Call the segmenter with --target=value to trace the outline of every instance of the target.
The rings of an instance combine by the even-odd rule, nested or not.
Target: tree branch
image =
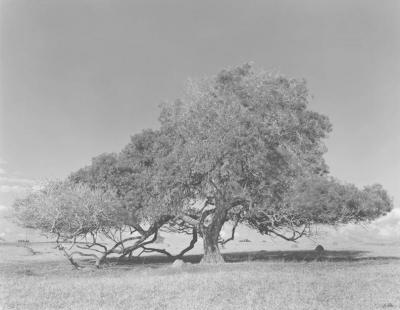
[[[234,225],[233,225],[231,233],[231,237],[225,240],[223,240],[219,243],[222,245],[224,245],[228,242],[234,240],[234,238],[235,232],[240,220],[240,217],[238,216],[235,221]]]
[[[294,230],[292,236],[290,237],[288,237],[282,234],[277,232],[277,231],[273,229],[269,229],[268,232],[269,233],[271,233],[287,241],[295,241],[302,237],[305,233],[307,228],[307,226],[304,226],[303,230],[300,232]]]
[[[179,258],[180,258],[186,253],[192,249],[193,249],[194,246],[198,239],[197,228],[194,227],[193,230],[193,236],[191,241],[188,247],[182,250],[179,254],[174,257]]]

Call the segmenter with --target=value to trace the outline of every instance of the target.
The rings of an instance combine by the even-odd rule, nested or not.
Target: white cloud
[[[31,190],[34,192],[40,191],[40,190],[44,189],[45,185],[44,187],[44,184],[40,184],[36,183],[36,184],[32,186]]]
[[[4,183],[23,184],[32,185],[36,183],[36,181],[31,179],[22,178],[12,177],[8,177],[0,176],[0,183]]]
[[[363,226],[353,224],[347,225],[340,230],[352,235],[357,235],[362,236],[371,240],[375,240],[375,238],[387,239],[387,240],[391,239],[392,240],[400,238],[400,208],[394,208],[391,212],[384,216],[374,221],[369,224],[361,225]]]
[[[389,213],[385,216],[381,218],[378,219],[372,223],[371,222],[371,226],[379,235],[384,236],[400,236],[400,210],[399,208],[395,208]]]
[[[30,189],[29,187],[18,185],[0,185],[0,192],[4,193],[17,192],[22,192]]]
[[[6,210],[10,207],[8,207],[4,205],[1,205],[0,203],[0,211]]]
[[[38,182],[34,180],[26,178],[20,177],[18,175],[14,175],[9,173],[4,169],[0,166],[0,201],[0,205],[11,205],[15,200],[15,199],[27,194],[31,191],[36,189],[37,191]],[[4,164],[6,162],[0,158],[0,165]]]
[[[12,208],[5,205],[0,204],[0,221],[4,218],[5,218],[9,217],[11,209]],[[1,226],[5,226],[3,224],[3,222]],[[3,227],[2,227],[3,229],[5,228]]]
[[[7,172],[7,170],[3,167],[1,167],[1,165],[5,165],[8,163],[0,157],[0,186],[2,186],[0,190],[1,191],[3,192],[16,191],[19,189],[17,186],[27,187],[31,187],[37,183],[36,181],[31,179],[19,177],[14,175],[14,174]]]
[[[19,193],[24,192],[31,189],[36,186],[37,182],[37,181],[30,179],[18,177],[17,176],[7,175],[6,170],[0,167],[0,193]],[[1,162],[1,157],[0,159],[0,164]]]

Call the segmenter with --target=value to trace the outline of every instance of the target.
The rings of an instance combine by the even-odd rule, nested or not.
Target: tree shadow
[[[227,253],[225,259],[228,262],[253,261],[283,261],[306,262],[317,261],[336,262],[374,260],[400,259],[400,257],[389,257],[385,256],[377,257],[367,255],[368,251],[353,251],[349,250],[335,251],[324,251],[320,252],[313,250],[292,250],[288,251],[267,251],[249,252],[245,253],[241,252],[231,253]]]
[[[375,260],[400,260],[400,257],[392,256],[367,256],[368,251],[352,251],[348,250],[338,251],[327,251],[319,252],[312,250],[307,251],[303,250],[279,251],[263,251],[241,252],[231,252],[222,254],[226,263],[230,263],[254,261],[273,261],[296,262],[310,262],[314,261],[337,262],[349,262]],[[115,259],[110,259],[109,262],[118,264],[119,265],[136,265],[169,264],[173,262],[175,258],[157,255],[147,255],[149,256],[133,257],[130,259],[119,260]],[[202,255],[186,255],[183,257],[183,261],[194,264],[200,263]]]
[[[223,257],[228,264],[234,267],[234,263],[247,262],[351,262],[374,261],[387,261],[400,260],[400,256],[371,256],[368,251],[322,251],[324,252],[298,250],[282,251],[263,251],[241,252],[233,252],[223,253]],[[91,276],[98,274],[98,269],[94,267],[94,261],[90,259],[82,259],[78,262],[83,267],[77,274],[70,264],[63,260],[57,260],[51,261],[43,260],[31,261],[23,263],[19,262],[0,262],[0,277],[27,276],[64,275],[73,272],[74,276],[87,276],[89,271]],[[143,270],[150,269],[160,269],[166,270],[162,267],[170,266],[173,262],[174,258],[161,255],[147,255],[122,260],[115,257],[109,258],[105,264],[99,269],[105,272],[113,272],[116,270],[120,272],[133,269]],[[183,258],[184,262],[195,265],[200,263],[202,255],[185,255]],[[209,267],[191,269],[199,272]],[[167,270],[174,271],[167,268]]]

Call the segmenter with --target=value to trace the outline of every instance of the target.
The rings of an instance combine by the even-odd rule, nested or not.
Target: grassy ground
[[[400,309],[400,245],[398,235],[383,239],[374,233],[336,232],[332,230],[313,239],[305,239],[295,244],[260,236],[243,228],[235,239],[222,250],[228,263],[222,266],[203,266],[198,264],[203,249],[200,241],[185,259],[193,263],[185,265],[182,269],[173,269],[164,257],[143,257],[133,262],[109,266],[99,270],[91,268],[75,271],[53,244],[39,241],[47,241],[37,232],[26,232],[8,224],[0,219],[0,234],[6,231],[5,242],[0,243],[0,310],[5,309],[147,309],[301,309]],[[176,236],[164,235],[166,241],[158,246],[177,253],[188,243],[187,239]],[[326,250],[321,259],[313,249],[318,244],[322,244]],[[31,239],[27,247],[17,243],[17,239],[27,239]]]
[[[400,309],[400,261],[394,259],[333,262],[303,262],[261,261],[230,263],[220,266],[204,266],[197,264],[186,264],[182,269],[174,269],[169,264],[119,265],[97,270],[91,268],[75,271],[63,262],[33,262],[29,264],[6,264],[0,265],[1,300],[0,305],[5,309],[272,309]]]

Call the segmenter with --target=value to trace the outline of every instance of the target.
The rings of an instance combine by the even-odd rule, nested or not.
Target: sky
[[[195,1],[49,0],[0,0],[0,205],[8,205],[23,190],[31,188],[39,180],[63,177],[89,163],[92,157],[105,152],[118,152],[129,140],[130,136],[146,128],[156,128],[158,124],[159,103],[180,97],[186,78],[212,75],[224,68],[253,61],[256,67],[279,72],[290,77],[305,78],[313,97],[309,108],[329,116],[334,128],[327,142],[328,150],[326,157],[332,175],[342,180],[361,186],[377,182],[385,187],[398,205],[400,198],[400,1],[347,0]]]

